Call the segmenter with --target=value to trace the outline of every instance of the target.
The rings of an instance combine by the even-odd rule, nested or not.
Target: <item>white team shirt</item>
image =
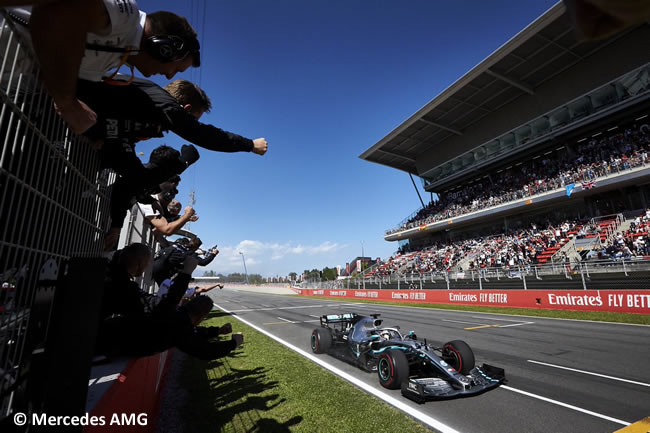
[[[96,44],[117,47],[139,47],[146,19],[146,13],[140,11],[135,0],[103,0],[111,22],[104,35],[88,33],[86,42],[90,44]],[[123,53],[116,53],[86,49],[80,65],[79,78],[94,81],[101,81],[103,75],[107,75],[120,65]]]

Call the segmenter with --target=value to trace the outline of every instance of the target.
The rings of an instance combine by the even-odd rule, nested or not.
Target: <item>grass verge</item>
[[[180,373],[181,384],[188,389],[189,399],[180,411],[185,430],[190,432],[267,433],[292,432],[314,433],[367,432],[389,431],[396,433],[424,433],[430,430],[396,409],[357,388],[287,348],[222,312],[213,312],[205,326],[220,326],[228,322],[232,324],[234,332],[242,332],[245,336],[245,344],[225,358],[207,362],[188,358]]]
[[[296,295],[297,297],[313,299],[330,300],[343,300],[347,303],[380,304],[396,306],[405,306],[447,310],[479,312],[539,317],[557,318],[579,320],[601,321],[606,322],[624,323],[650,325],[650,314],[639,314],[604,312],[598,312],[576,311],[521,308],[490,307],[467,305],[458,305],[436,304],[418,303],[381,301],[364,299],[364,300],[315,296],[303,297]]]

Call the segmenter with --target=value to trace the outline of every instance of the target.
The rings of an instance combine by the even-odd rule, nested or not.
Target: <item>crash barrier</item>
[[[173,351],[169,350],[152,356],[129,360],[126,364],[117,362],[113,365],[113,369],[100,366],[93,369],[93,374],[89,383],[90,392],[86,412],[94,421],[93,425],[88,421],[83,431],[87,433],[112,431],[117,429],[121,432],[147,433],[155,431],[157,417]],[[96,391],[92,388],[101,388]]]
[[[484,290],[480,291],[458,290],[398,290],[294,289],[300,296],[313,296],[365,300],[454,305],[466,305],[554,310],[566,310],[650,314],[650,290],[602,290],[598,291],[586,290],[554,290],[550,291],[538,290]]]
[[[69,131],[56,113],[51,99],[36,80],[39,70],[29,44],[0,9],[0,143],[0,324],[0,431],[14,430],[12,413],[45,413],[52,415],[83,412],[87,387],[101,291],[88,289],[101,288],[106,266],[103,250],[104,231],[108,224],[110,187],[115,175],[101,170],[96,151]]]

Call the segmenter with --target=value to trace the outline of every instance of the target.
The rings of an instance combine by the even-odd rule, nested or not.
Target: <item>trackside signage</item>
[[[650,314],[650,291],[563,291],[517,290],[497,291],[415,290],[352,290],[303,289],[299,292],[303,296],[325,296],[341,298],[370,299],[403,302],[413,302],[468,305],[497,306],[520,308],[553,309],[564,310],[594,311]]]

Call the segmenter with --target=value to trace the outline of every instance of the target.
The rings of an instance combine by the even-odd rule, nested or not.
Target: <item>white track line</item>
[[[488,320],[498,320],[503,321],[518,322],[522,322],[522,320],[518,320],[508,319],[499,318],[480,316],[472,316],[470,317],[479,319]],[[533,323],[531,322],[526,322],[529,323]]]
[[[483,323],[469,322],[465,321],[461,321],[445,319],[441,319],[441,321],[446,322],[460,323],[465,324],[469,324],[483,326],[488,324]]]
[[[286,319],[285,319],[281,317],[277,317],[278,319],[288,323],[299,323],[294,321],[293,321]]]
[[[565,370],[591,375],[605,378],[619,381],[638,385],[643,386],[650,387],[650,384],[611,376],[601,374],[562,366],[537,361],[533,360],[527,360],[528,362],[546,366]]]
[[[517,326],[521,326],[526,325],[533,324],[536,322],[520,322],[522,323],[518,323],[507,325],[499,325],[500,328],[513,327]]]
[[[281,310],[291,309],[314,308],[322,307],[325,305],[310,305],[306,306],[298,306],[280,307],[264,308],[246,309],[232,310],[231,313],[248,312],[260,311]]]
[[[367,384],[347,373],[327,363],[321,358],[307,352],[285,341],[247,321],[236,315],[234,317],[238,320],[290,349],[342,378],[347,381],[402,411],[421,422],[432,427],[442,433],[461,433],[451,427],[408,405],[403,401],[397,399]],[[217,304],[213,304],[218,308],[227,313],[232,313]]]
[[[626,426],[631,424],[628,422],[624,421],[588,410],[575,406],[544,397],[504,385],[501,385],[500,388],[518,393],[534,398],[547,402],[561,406],[567,408],[603,419]]]

